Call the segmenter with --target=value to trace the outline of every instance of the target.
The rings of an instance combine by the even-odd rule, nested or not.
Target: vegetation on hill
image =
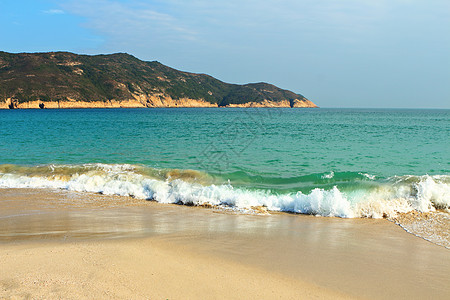
[[[63,52],[37,53],[24,53],[16,54],[0,52],[0,101],[5,101],[9,98],[17,100],[19,103],[38,100],[43,101],[64,101],[70,99],[77,101],[93,101],[124,100],[133,99],[133,95],[154,95],[176,99],[186,98],[202,100],[222,106],[252,102],[261,102],[265,100],[276,101],[288,100],[291,104],[295,99],[306,100],[302,95],[291,92],[266,83],[260,83],[241,85],[225,83],[205,74],[198,74],[179,71],[164,65],[156,61],[148,62],[139,60],[131,55],[123,53],[89,56]]]

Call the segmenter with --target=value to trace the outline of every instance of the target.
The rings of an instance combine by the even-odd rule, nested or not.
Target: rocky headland
[[[208,75],[184,72],[168,67],[156,61],[146,62],[124,53],[105,55],[81,55],[65,52],[35,53],[24,53],[16,54],[0,52],[0,109],[55,108],[117,108],[162,107],[318,107],[303,96],[267,83],[257,83],[241,85],[225,83]]]

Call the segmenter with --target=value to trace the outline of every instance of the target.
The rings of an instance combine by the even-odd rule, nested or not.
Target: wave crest
[[[272,211],[278,211],[349,218],[358,217],[369,217],[373,218],[392,217],[399,213],[414,211],[427,212],[450,207],[450,175],[395,176],[368,186],[355,181],[355,186],[350,190],[335,186],[329,189],[315,188],[307,193],[274,193],[269,190],[252,190],[245,188],[237,188],[229,184],[215,184],[212,176],[199,171],[174,169],[170,170],[155,169],[131,165],[87,164],[83,165],[50,165],[31,167],[8,165],[0,165],[0,188],[55,188],[81,192],[90,192],[111,195],[120,195],[153,200],[163,203],[174,203],[190,205],[205,205],[220,206],[243,211],[252,207],[263,206]]]

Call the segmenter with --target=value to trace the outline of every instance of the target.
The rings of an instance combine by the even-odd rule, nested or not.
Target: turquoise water
[[[275,209],[311,213],[336,202],[336,212],[343,198],[354,215],[357,204],[370,198],[374,201],[392,201],[402,199],[415,209],[447,207],[449,202],[450,146],[450,110],[351,109],[229,108],[186,108],[160,109],[7,110],[0,110],[0,187],[28,186],[35,187],[54,185],[59,188],[91,191],[90,187],[99,175],[105,182],[96,184],[97,192],[123,194],[152,199],[162,202],[185,202],[200,204],[207,202],[237,206],[236,197],[247,198],[247,206],[264,205]],[[149,184],[142,184],[147,179],[166,186],[167,197],[159,196],[162,190]],[[123,190],[123,186],[140,181],[141,192],[133,192],[132,188]],[[328,215],[353,216],[345,213],[330,213],[326,210]],[[317,197],[321,197],[319,208],[309,207],[318,201]],[[82,175],[89,178],[90,182],[80,183]],[[76,181],[78,188],[69,185]],[[65,182],[61,187],[54,182]]]

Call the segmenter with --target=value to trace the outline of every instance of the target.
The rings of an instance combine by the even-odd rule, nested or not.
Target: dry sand
[[[265,216],[226,214],[209,209],[158,204],[127,198],[43,190],[12,190],[0,190],[0,298],[46,298],[207,299],[231,299],[235,298],[256,299],[343,298],[448,299],[450,295],[450,251],[409,234],[394,224],[385,220],[321,218],[284,214]]]

